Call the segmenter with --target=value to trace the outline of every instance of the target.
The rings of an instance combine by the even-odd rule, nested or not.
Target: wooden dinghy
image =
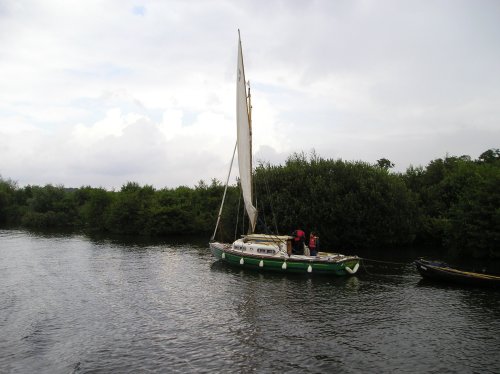
[[[500,287],[500,276],[480,273],[459,270],[451,267],[445,263],[437,261],[431,261],[421,258],[415,261],[416,268],[423,278],[428,279],[445,282],[457,283],[465,285],[487,287]]]

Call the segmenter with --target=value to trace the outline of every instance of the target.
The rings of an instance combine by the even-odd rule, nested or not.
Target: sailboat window
[[[275,251],[271,249],[259,248],[257,250],[258,253],[263,253],[274,254],[275,252]]]

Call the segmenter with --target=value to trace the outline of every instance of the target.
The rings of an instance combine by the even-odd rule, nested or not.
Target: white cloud
[[[315,149],[322,156],[371,161],[386,156],[402,170],[411,164],[424,164],[447,153],[476,156],[488,148],[499,148],[500,130],[500,71],[496,68],[500,57],[500,7],[496,2],[402,3],[396,1],[312,2],[267,1],[263,12],[261,2],[203,1],[107,1],[63,2],[54,0],[37,3],[25,1],[4,1],[0,7],[0,175],[28,184],[58,183],[70,186],[86,184],[119,187],[128,180],[159,186],[194,185],[199,179],[225,179],[235,140],[235,75],[237,28],[241,28],[247,76],[252,83],[255,158],[282,163],[291,152]]]

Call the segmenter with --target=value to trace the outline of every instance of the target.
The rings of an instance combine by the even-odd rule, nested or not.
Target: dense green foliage
[[[186,187],[156,190],[151,186],[141,186],[130,181],[122,187],[120,191],[108,191],[102,188],[82,187],[78,189],[68,189],[61,186],[29,186],[19,189],[13,181],[0,179],[0,225],[9,226],[21,226],[34,229],[79,229],[91,232],[106,232],[110,233],[160,236],[165,235],[207,233],[213,229],[223,190],[219,182],[215,181],[209,186],[202,182],[193,189]],[[238,193],[233,186],[233,195]]]
[[[500,149],[486,151],[476,160],[471,160],[470,156],[448,157],[432,161],[426,168],[409,168],[402,177],[411,191],[416,193],[418,198],[419,214],[416,243],[420,244],[441,245],[461,255],[470,255],[476,257],[500,257]]]
[[[286,232],[293,228],[300,226],[320,233],[322,242],[338,249],[381,246],[380,247],[411,244],[415,236],[414,229],[416,225],[416,198],[398,176],[390,173],[384,168],[372,166],[362,162],[350,162],[327,160],[314,157],[309,161],[302,155],[293,155],[284,166],[261,166],[257,168],[255,177],[257,196],[261,198],[266,221],[273,221],[272,212],[277,218],[279,232]],[[271,206],[274,211],[264,210],[266,206]]]
[[[390,160],[383,158],[373,165],[362,162],[323,159],[314,155],[308,158],[303,154],[293,154],[284,165],[260,165],[255,169],[254,187],[259,213],[258,232],[287,234],[299,226],[308,232],[312,230],[319,232],[323,246],[340,250],[378,247],[389,248],[416,244],[447,248],[457,254],[478,257],[500,257],[500,149],[490,149],[473,161],[469,156],[454,157],[450,156],[432,161],[425,167],[410,167],[404,174],[389,171],[394,165]],[[108,191],[102,188],[84,187],[73,189],[50,185],[18,187],[15,182],[0,178],[0,226],[20,226],[37,229],[57,228],[107,233],[161,236],[177,234],[211,234],[215,224],[224,187],[215,179],[208,185],[202,181],[194,188],[182,186],[174,189],[156,189],[151,186],[128,182],[118,191]],[[218,234],[221,239],[230,240],[248,229],[238,186],[229,186]]]

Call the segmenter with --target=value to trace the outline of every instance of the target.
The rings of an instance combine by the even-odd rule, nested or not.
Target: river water
[[[162,243],[126,242],[107,239],[90,239],[84,236],[43,236],[20,231],[0,230],[0,373],[15,373],[245,372],[428,373],[500,373],[500,291],[423,284],[409,259],[398,264],[369,264],[354,277],[332,278],[260,273],[231,268],[212,259],[207,245],[178,242]]]

